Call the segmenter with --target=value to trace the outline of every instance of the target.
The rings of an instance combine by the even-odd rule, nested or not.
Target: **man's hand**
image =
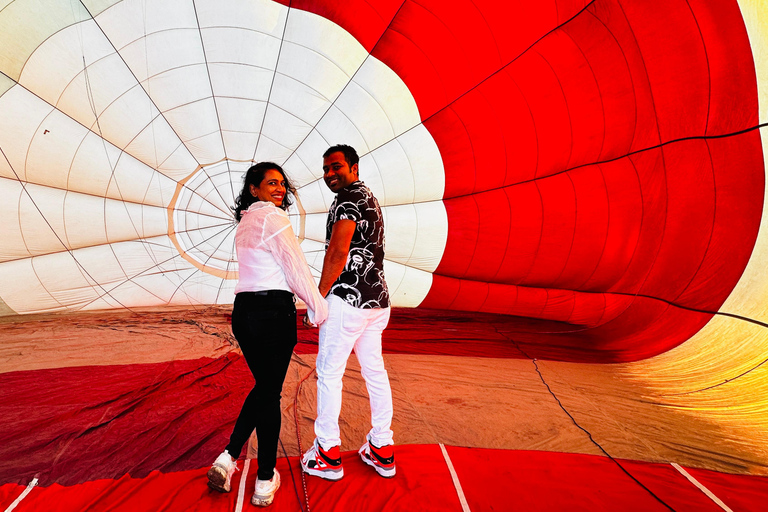
[[[305,314],[303,318],[303,325],[308,328],[315,328],[318,326],[310,322],[308,314]]]

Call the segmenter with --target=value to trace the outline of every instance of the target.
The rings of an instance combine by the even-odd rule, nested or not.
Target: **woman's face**
[[[252,184],[250,186],[250,192],[257,200],[271,202],[279,207],[282,206],[286,191],[286,185],[285,180],[280,172],[274,169],[270,169],[265,172],[263,179],[258,187]]]

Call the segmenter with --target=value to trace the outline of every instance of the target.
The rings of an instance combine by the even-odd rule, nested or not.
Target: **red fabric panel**
[[[505,5],[487,0],[482,2],[426,0],[418,2],[405,1],[387,32],[372,53],[396,72],[408,86],[416,101],[423,119],[429,118],[525,51],[534,42],[568,18],[579,12],[587,2],[571,1]]]
[[[768,502],[768,478],[744,475],[736,476],[703,469],[685,468],[698,482],[702,484],[734,511],[739,510],[762,510]]]
[[[688,3],[695,18],[702,38],[706,43],[706,54],[710,68],[718,71],[710,74],[709,115],[707,122],[707,135],[719,135],[735,132],[754,123],[754,114],[757,110],[756,79],[745,70],[754,69],[754,62],[751,52],[743,51],[733,51],[733,47],[742,48],[749,46],[748,36],[743,27],[740,12],[726,2],[711,2],[704,0],[690,0]]]
[[[342,453],[345,475],[341,482],[331,482],[307,476],[307,486],[311,511],[367,510],[393,510],[408,511],[419,510],[462,511],[456,495],[442,491],[452,488],[450,473],[437,445],[405,445],[397,447],[397,476],[392,479],[383,479],[361,461],[356,451]],[[118,479],[101,479],[70,486],[53,485],[36,487],[15,510],[19,512],[42,510],[54,512],[107,511],[126,511],[146,510],[171,512],[202,511],[230,511],[235,509],[242,471],[234,473],[231,493],[214,492],[207,487],[206,467],[193,470],[165,473],[155,471],[139,479],[126,475]],[[295,512],[305,505],[298,458],[278,458],[276,467],[281,475],[282,483],[270,510]],[[246,478],[244,510],[253,510],[250,501],[256,481],[256,461],[253,460]],[[4,508],[13,501],[23,488],[14,484],[0,486],[0,504]],[[241,460],[238,465],[242,469],[245,462]]]
[[[643,58],[644,68],[653,98],[653,111],[656,117],[661,141],[667,141],[706,133],[709,98],[709,76],[720,71],[708,67],[704,41],[695,17],[686,1],[665,2],[662,13],[658,6],[646,2],[636,1],[632,2],[620,2],[623,12],[631,26],[635,42]],[[732,4],[723,10],[724,20],[730,20],[743,28],[737,4]],[[731,51],[749,52],[749,46],[738,48],[730,45]],[[752,74],[755,68],[739,70],[738,74]],[[711,44],[723,44],[720,40]],[[740,94],[750,92],[741,90]]]
[[[70,485],[100,478],[119,478],[127,473],[136,477],[146,477],[152,470],[173,471],[202,467],[210,463],[225,446],[242,402],[254,382],[243,359],[232,353],[220,358],[150,364],[66,368],[16,372],[0,374],[0,483],[25,483],[38,473],[42,482]]]
[[[651,492],[644,489],[608,458],[588,455],[446,447],[456,471],[471,510],[529,510],[548,511],[571,510],[603,510],[642,511],[669,510],[665,503],[674,510],[719,511],[723,510],[689,482],[670,465],[621,460],[620,464]],[[724,485],[734,485],[736,489],[750,489],[745,500],[732,501],[734,510],[762,510],[768,487],[768,478],[728,475],[709,472]]]
[[[402,0],[377,0],[373,2],[362,0],[346,0],[342,2],[330,0],[326,1],[310,0],[274,0],[283,5],[314,13],[332,21],[338,25],[343,27],[358,40],[363,47],[370,52],[375,46],[402,4]]]
[[[711,140],[683,140],[655,148],[661,142],[751,128],[757,124],[756,87],[748,40],[736,4],[665,3],[663,20],[659,20],[658,6],[608,0],[597,2],[425,123],[441,148],[450,148],[444,156],[449,233],[445,254],[435,274],[432,290],[422,305],[426,308],[474,309],[576,323],[592,327],[615,318],[615,314],[590,313],[583,301],[578,309],[566,290],[647,296],[715,312],[736,283],[751,253],[762,211],[764,171],[758,132]],[[659,306],[668,322],[663,340],[655,341],[649,333],[658,329],[635,320],[655,318],[643,300],[630,307],[606,330],[629,342],[670,346],[681,343],[707,322],[707,315],[692,316]],[[535,293],[498,285],[517,285],[544,289],[546,293]],[[594,347],[599,347],[604,333],[593,332]],[[627,347],[626,353],[658,353]],[[503,126],[502,113],[515,121]],[[711,121],[715,109],[722,122]],[[464,152],[475,151],[476,158],[465,157]],[[593,164],[608,157],[618,160]]]
[[[471,510],[605,510],[648,511],[669,509],[618,468],[615,463],[604,457],[548,452],[493,450],[448,446],[447,450]],[[334,483],[308,476],[307,484],[311,510],[320,511],[347,510],[371,510],[406,511],[419,510],[460,511],[461,507],[445,461],[438,445],[399,445],[396,452],[398,473],[394,479],[382,479],[361,462],[354,451],[342,453],[345,469],[344,480]],[[20,512],[42,510],[58,512],[150,510],[168,512],[234,510],[242,472],[235,472],[232,493],[224,494],[207,489],[205,468],[167,473],[155,471],[142,478],[99,479],[68,487],[56,484],[34,488],[15,510]],[[720,511],[719,507],[669,465],[620,460],[620,464],[652,493],[675,510]],[[768,479],[688,469],[691,474],[734,510],[760,510],[768,497]],[[283,482],[270,511],[298,511],[304,503],[298,460],[281,458],[276,463]],[[0,508],[5,509],[25,488],[15,484],[0,485]],[[252,461],[246,480],[245,509],[253,508],[248,504],[255,482],[255,461]]]
[[[759,132],[753,131],[736,137],[708,140],[707,145],[714,172],[714,185],[716,190],[714,219],[711,237],[705,254],[696,275],[676,301],[693,308],[716,309],[722,304],[719,298],[727,295],[731,289],[730,283],[735,283],[740,277],[751,254],[751,245],[744,241],[750,241],[759,229],[760,218],[758,204],[745,200],[754,195],[754,191],[764,189],[764,177],[740,171],[763,165],[763,159],[760,153],[761,141]]]
[[[441,150],[446,179],[444,196],[449,225],[446,247],[431,290],[421,307],[504,313],[567,322],[593,355],[606,347],[608,333],[627,346],[618,351],[627,354],[652,354],[680,343],[698,330],[709,318],[633,297],[637,294],[707,311],[717,311],[737,281],[752,250],[762,212],[765,173],[758,132],[712,140],[675,140],[729,134],[754,127],[758,121],[757,88],[748,37],[737,3],[674,0],[661,6],[634,0],[567,1],[523,4],[464,0],[366,4],[358,9],[337,6],[336,0],[304,1],[289,5],[323,15],[345,28],[402,78],[415,98],[424,123]],[[645,323],[662,319],[670,323],[661,327]],[[574,347],[574,341],[562,340],[558,344]],[[665,332],[658,341],[650,333]],[[585,335],[583,327],[598,329]]]

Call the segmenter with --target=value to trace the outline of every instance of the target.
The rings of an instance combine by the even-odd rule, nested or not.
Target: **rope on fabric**
[[[301,458],[304,452],[302,445],[298,417],[298,398],[303,383],[316,371],[314,367],[307,375],[300,380],[297,386],[294,401],[294,416],[296,431],[298,450],[299,448],[299,457]],[[305,474],[304,471],[300,471],[306,507],[305,512],[310,512],[310,506]]]

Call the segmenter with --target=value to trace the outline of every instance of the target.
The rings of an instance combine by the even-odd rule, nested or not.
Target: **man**
[[[329,317],[319,330],[319,349],[316,363],[317,375],[317,418],[314,425],[316,437],[312,446],[302,457],[303,471],[332,481],[344,477],[340,451],[340,431],[338,423],[342,399],[342,380],[348,358],[353,348],[358,358],[369,395],[372,427],[359,453],[363,461],[374,468],[379,475],[390,478],[395,475],[393,440],[391,425],[393,411],[391,389],[382,358],[381,335],[390,317],[390,301],[383,270],[384,244],[384,225],[378,201],[359,178],[358,166],[359,158],[355,150],[345,144],[330,147],[323,155],[324,180],[329,189],[337,195],[330,208],[326,228],[326,252],[319,286],[320,294],[328,297]]]

